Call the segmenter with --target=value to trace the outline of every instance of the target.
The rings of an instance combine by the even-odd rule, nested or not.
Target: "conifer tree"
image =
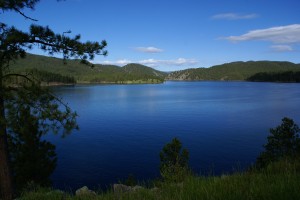
[[[22,105],[20,108],[18,113],[10,113],[14,116],[10,124],[10,128],[8,130],[8,139],[10,153],[13,172],[13,179],[15,183],[15,187],[17,192],[21,191],[28,183],[32,183],[37,184],[41,186],[50,186],[51,181],[49,179],[56,166],[57,158],[55,150],[55,146],[49,142],[42,139],[43,132],[40,128],[37,118],[31,114],[31,108],[27,105]]]
[[[21,101],[27,101],[31,109],[31,114],[38,118],[39,126],[43,128],[45,134],[50,128],[57,131],[61,126],[66,133],[76,127],[76,120],[75,122],[76,113],[72,112],[68,106],[64,104],[64,110],[59,109],[59,106],[62,102],[48,92],[43,91],[35,82],[32,78],[25,75],[12,73],[10,72],[9,67],[10,63],[16,59],[25,57],[28,50],[35,46],[43,50],[51,55],[58,53],[62,54],[65,60],[73,57],[80,58],[83,63],[88,64],[87,59],[93,59],[95,55],[106,55],[108,51],[104,50],[107,45],[106,41],[98,42],[80,42],[80,35],[76,35],[72,37],[67,36],[70,31],[63,33],[55,33],[47,26],[31,25],[27,33],[11,25],[6,24],[0,21],[0,184],[1,198],[5,200],[13,199],[14,190],[12,178],[12,171],[10,163],[10,153],[8,147],[8,130],[9,120],[14,120],[7,118],[8,109],[14,110],[19,108],[17,103],[25,103]],[[25,14],[23,9],[34,9],[39,0],[0,0],[0,9],[3,15],[4,12],[16,12],[26,19],[36,22],[37,20],[30,17]],[[7,80],[11,80],[17,77],[24,80],[18,87],[11,87],[11,84],[6,84]]]
[[[161,175],[165,181],[174,182],[178,182],[183,181],[184,177],[189,174],[188,162],[189,158],[189,153],[187,149],[182,149],[182,145],[179,139],[175,138],[170,142],[165,145],[160,153],[160,171]]]
[[[264,150],[258,157],[256,162],[256,166],[260,168],[264,167],[271,163],[279,160],[285,158],[293,160],[300,157],[300,130],[297,124],[295,124],[293,120],[286,117],[282,119],[282,124],[274,128],[270,129],[270,134],[267,138],[268,142],[264,146]]]

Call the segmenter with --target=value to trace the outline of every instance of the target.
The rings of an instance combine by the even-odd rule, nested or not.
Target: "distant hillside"
[[[18,59],[15,63],[11,64],[11,69],[16,72],[28,72],[28,70],[37,70],[40,78],[49,82],[49,77],[43,77],[43,75],[48,76],[46,72],[53,73],[51,76],[59,80],[66,80],[70,77],[71,82],[84,83],[123,83],[127,84],[134,83],[160,83],[166,80],[239,80],[258,81],[264,81],[274,80],[275,76],[271,79],[261,73],[273,74],[287,72],[293,72],[300,71],[300,64],[295,64],[290,62],[260,61],[236,62],[228,63],[207,68],[188,69],[169,73],[158,71],[152,68],[138,64],[129,64],[123,67],[112,65],[103,65],[97,64],[92,68],[86,65],[81,64],[79,60],[68,60],[66,64],[64,64],[63,60],[58,58],[28,54],[25,59]],[[267,80],[261,80],[265,76]]]
[[[300,81],[300,71],[287,71],[283,72],[264,72],[258,73],[248,78],[247,81],[260,82],[280,82],[299,83]]]
[[[289,62],[262,61],[249,61],[247,62],[235,62],[218,65],[208,68],[187,69],[180,71],[176,71],[169,74],[166,79],[169,80],[246,80],[250,77],[258,73],[270,73],[292,71],[300,71],[300,65]]]
[[[129,64],[123,67],[116,66],[112,65],[103,65],[97,64],[92,68],[86,65],[81,64],[79,60],[68,60],[66,64],[64,64],[63,60],[58,58],[43,56],[28,54],[25,59],[18,59],[15,63],[11,64],[11,70],[18,72],[24,72],[30,69],[36,69],[39,71],[44,71],[59,74],[63,76],[73,77],[77,83],[159,83],[163,82],[166,75],[166,73],[158,71],[146,66],[138,64]]]

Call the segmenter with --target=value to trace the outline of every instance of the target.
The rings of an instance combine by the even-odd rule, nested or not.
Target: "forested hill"
[[[137,64],[129,64],[123,67],[112,65],[105,65],[95,64],[93,68],[87,65],[81,64],[79,60],[69,60],[64,64],[63,60],[58,58],[28,54],[25,59],[19,59],[14,63],[11,64],[10,69],[16,72],[25,72],[32,69],[35,69],[39,71],[48,72],[60,75],[74,78],[77,83],[159,83],[163,82],[167,74],[163,72],[155,70],[149,67],[143,65]]]
[[[19,73],[21,72],[26,73],[33,70],[43,82],[84,83],[160,83],[166,80],[239,80],[258,81],[280,81],[297,82],[299,73],[294,73],[292,79],[291,76],[286,76],[288,71],[290,75],[293,72],[300,71],[300,64],[296,64],[289,62],[267,61],[259,61],[237,62],[228,63],[220,65],[213,66],[209,68],[203,68],[189,69],[173,72],[168,74],[140,64],[131,64],[121,67],[113,65],[103,65],[97,64],[92,68],[87,65],[81,64],[79,60],[68,60],[66,64],[64,64],[63,60],[58,58],[43,56],[28,54],[25,59],[19,59],[14,63],[11,64],[10,69]],[[280,77],[278,80],[276,77]]]
[[[250,61],[246,62],[235,62],[218,65],[208,68],[204,68],[188,69],[180,71],[176,71],[169,74],[166,79],[169,80],[246,80],[258,73],[271,73],[291,71],[300,71],[300,64],[296,64],[289,62],[265,61]]]

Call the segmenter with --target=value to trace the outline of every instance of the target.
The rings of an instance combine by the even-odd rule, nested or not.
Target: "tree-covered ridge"
[[[56,82],[67,83],[60,80],[70,78],[71,83],[75,83],[71,80],[73,79],[78,83],[132,83],[160,83],[166,80],[236,80],[259,81],[286,82],[298,82],[299,79],[300,65],[289,62],[267,61],[259,61],[237,62],[228,63],[220,65],[213,66],[209,68],[200,68],[177,71],[168,74],[140,64],[128,64],[122,67],[114,65],[106,65],[96,64],[92,67],[88,67],[80,63],[79,60],[70,60],[65,64],[58,58],[28,54],[26,58],[17,60],[10,68],[16,72],[21,73],[27,72],[30,69],[34,69],[45,75],[42,81],[47,82]],[[50,76],[59,79],[48,81],[49,77],[46,73],[55,73]]]
[[[129,64],[123,67],[112,65],[106,65],[96,64],[92,67],[88,67],[84,65],[77,60],[70,60],[64,64],[62,60],[58,58],[42,56],[28,54],[26,58],[17,60],[14,64],[10,65],[12,70],[18,72],[24,72],[29,69],[36,69],[39,71],[43,71],[58,74],[69,77],[74,77],[75,81],[79,83],[158,83],[163,82],[166,75],[166,73],[158,71],[146,66],[138,64]]]
[[[247,62],[235,62],[218,65],[208,68],[187,69],[185,70],[173,72],[168,75],[167,79],[170,80],[246,80],[250,77],[258,73],[280,72],[291,71],[300,71],[300,65],[289,62],[265,61],[249,61]]]
[[[252,76],[247,79],[248,81],[261,82],[292,82],[299,83],[300,81],[300,71],[287,71],[285,72],[264,72],[258,73]]]
[[[32,69],[28,68],[30,69],[25,69],[25,71],[19,73],[20,75],[21,76],[7,78],[5,81],[6,84],[11,86],[15,86],[20,83],[28,82],[30,80],[25,79],[24,81],[24,77],[26,77],[30,79],[34,82],[42,86],[61,85],[65,85],[76,84],[76,81],[74,77],[62,75],[57,73],[50,72],[43,70],[39,70],[35,68]]]
[[[32,75],[37,81],[41,82],[42,85],[47,85],[53,83],[71,84],[75,84],[76,82],[75,78],[74,77],[61,75],[57,73],[54,73],[42,70],[32,69],[28,69],[30,70],[26,70],[26,73]]]
[[[166,73],[156,70],[155,70],[152,68],[139,64],[136,64],[132,63],[124,66],[123,68],[127,73],[132,74],[139,74],[143,76],[148,76],[159,77],[164,78],[166,75]]]

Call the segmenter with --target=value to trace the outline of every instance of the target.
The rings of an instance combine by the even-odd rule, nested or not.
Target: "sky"
[[[25,14],[39,21],[35,22],[29,20],[14,12],[0,13],[1,20],[22,30],[27,31],[30,24],[47,25],[57,33],[62,33],[71,29],[70,37],[80,33],[83,41],[107,41],[108,57],[96,56],[92,63],[111,64],[123,66],[129,63],[139,63],[163,71],[169,71],[182,70],[188,68],[209,67],[220,64],[238,61],[255,61],[259,60],[288,61],[300,64],[300,0],[294,0],[105,0],[67,0],[58,2],[54,0],[41,0],[34,10],[24,10]],[[45,54],[36,47],[30,52],[38,54]]]

